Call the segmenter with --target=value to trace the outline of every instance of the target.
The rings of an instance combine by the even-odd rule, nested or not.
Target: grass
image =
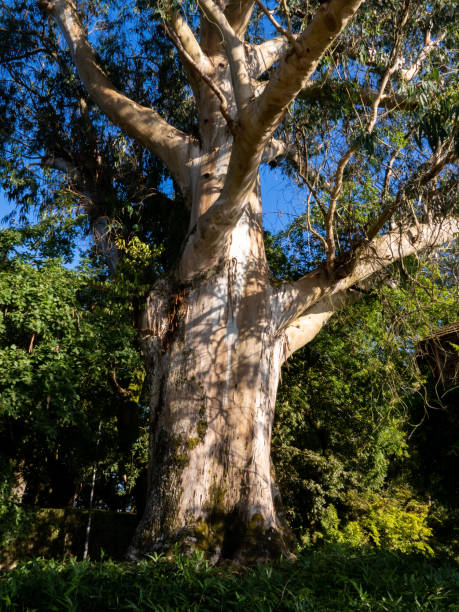
[[[210,567],[202,558],[167,560],[161,556],[137,564],[117,563],[111,561],[91,562],[33,560],[5,573],[0,579],[0,610],[79,611],[128,610],[133,611],[156,610],[231,610],[266,611],[295,610],[300,611],[401,610],[444,610],[459,611],[459,565],[452,560],[439,560],[387,551],[345,549],[337,547],[328,547],[320,550],[303,552],[295,562],[283,561],[275,565],[263,565],[248,569],[230,566]]]

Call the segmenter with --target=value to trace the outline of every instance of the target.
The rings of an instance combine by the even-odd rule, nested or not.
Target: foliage
[[[22,223],[30,212],[46,217],[59,218],[63,229],[59,234],[63,241],[71,223],[77,222],[79,232],[91,236],[100,255],[106,256],[106,246],[98,233],[97,220],[104,220],[103,234],[110,247],[119,241],[122,258],[128,244],[134,239],[149,245],[158,257],[149,269],[151,283],[159,270],[169,269],[176,259],[188,220],[188,214],[180,195],[174,195],[167,169],[147,150],[135,143],[111,124],[84,91],[67,48],[63,47],[55,29],[43,28],[43,16],[36,3],[2,1],[0,19],[0,55],[1,59],[0,106],[3,115],[0,127],[0,184],[10,199],[14,210],[8,217],[14,226],[14,217]],[[85,24],[101,32],[105,31],[96,47],[97,58],[105,71],[118,87],[146,106],[154,105],[168,119],[173,118],[178,127],[188,130],[195,120],[183,100],[184,76],[171,52],[171,44],[160,27],[152,25],[148,16],[137,10],[135,1],[109,4],[97,1],[84,3]],[[110,28],[100,27],[94,22],[101,18],[106,22],[110,18]],[[51,240],[58,240],[57,227]]]
[[[50,508],[38,508],[31,506],[17,505],[20,515],[9,514],[20,519],[9,523],[10,531],[5,534],[0,551],[0,570],[5,570],[14,566],[19,562],[29,561],[37,556],[61,561],[69,558],[82,559],[85,545],[88,517],[88,510],[69,507],[60,509]],[[112,559],[123,560],[135,530],[138,521],[135,513],[115,512],[97,509],[92,511],[91,520],[91,529],[88,542],[88,551],[91,559],[98,560],[106,556]],[[2,516],[0,520],[5,524]]]
[[[14,492],[15,479],[11,462],[0,456],[0,547],[4,548],[21,528],[24,521],[24,510],[20,503],[20,499]]]
[[[403,550],[424,550],[429,554],[432,542],[430,529],[439,530],[442,521],[434,520],[434,509],[425,503],[432,497],[439,502],[449,493],[450,516],[453,517],[456,465],[454,452],[457,428],[454,410],[433,411],[430,417],[422,418],[430,404],[425,402],[426,394],[437,387],[419,368],[415,355],[417,343],[430,332],[457,319],[458,288],[453,275],[440,273],[437,262],[413,259],[394,269],[388,285],[383,278],[381,287],[357,304],[336,316],[312,342],[290,359],[284,370],[276,408],[277,412],[273,435],[273,459],[288,521],[304,543],[314,543],[324,535],[324,524],[331,524],[324,537],[355,544],[370,543]],[[397,500],[397,488],[407,491],[404,500]],[[419,508],[415,513],[408,508],[416,502]],[[448,433],[439,424],[449,421]],[[439,470],[441,461],[447,461],[448,467]],[[435,422],[435,433],[428,431]],[[438,485],[444,481],[441,495]]]
[[[340,317],[330,322],[326,329],[292,361],[285,370],[278,400],[278,413],[273,440],[273,455],[282,491],[286,491],[285,499],[292,522],[296,528],[317,523],[323,508],[343,497],[345,489],[378,490],[383,486],[391,457],[405,453],[403,427],[406,416],[397,407],[395,378],[403,374],[403,354],[393,350],[383,325],[382,308],[379,302],[373,301],[367,304],[358,304]]]
[[[0,578],[0,599],[5,610],[60,610],[89,612],[93,610],[302,610],[407,610],[457,610],[457,596],[459,592],[459,570],[456,564],[443,561],[430,561],[418,556],[379,551],[353,550],[343,547],[330,546],[320,551],[302,553],[296,561],[282,561],[278,566],[264,565],[250,570],[225,567],[212,568],[200,557],[188,559],[178,557],[172,562],[157,556],[136,565],[130,564],[75,562],[59,563],[51,561],[37,560],[21,565]]]
[[[349,521],[341,527],[336,508],[331,504],[325,509],[321,517],[321,530],[318,534],[325,541],[346,544],[352,546],[361,546],[371,544],[387,550],[398,550],[402,552],[416,552],[433,556],[434,552],[429,543],[432,536],[432,529],[427,524],[429,509],[428,505],[412,500],[397,499],[393,494],[386,497],[377,494],[369,495],[364,508],[362,508],[362,499],[359,499],[361,516],[356,520]]]
[[[0,269],[0,438],[3,455],[13,461],[15,470],[27,483],[24,499],[36,504],[63,506],[80,496],[88,496],[87,484],[96,461],[99,473],[97,501],[111,506],[132,504],[132,493],[135,482],[144,464],[144,436],[142,432],[145,410],[140,400],[143,378],[143,366],[135,340],[135,331],[132,325],[132,306],[119,299],[115,288],[101,278],[98,270],[87,266],[79,271],[66,269],[58,260],[44,260],[33,266],[24,255],[5,260]],[[119,392],[123,388],[130,400]]]

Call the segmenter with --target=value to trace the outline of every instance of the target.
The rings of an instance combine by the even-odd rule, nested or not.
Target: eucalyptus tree
[[[267,558],[289,548],[289,537],[278,510],[276,489],[270,461],[270,439],[280,367],[294,352],[308,343],[336,311],[357,300],[364,286],[379,282],[382,271],[396,260],[452,240],[459,228],[457,213],[457,85],[453,54],[458,42],[449,2],[442,1],[376,0],[285,1],[267,6],[260,0],[198,0],[196,4],[142,0],[123,4],[123,27],[115,20],[118,3],[75,2],[71,0],[38,0],[44,27],[61,32],[54,53],[69,54],[92,103],[141,150],[162,161],[172,179],[170,189],[181,194],[182,207],[189,213],[189,224],[173,266],[153,283],[138,325],[149,379],[151,417],[149,499],[130,551],[131,558],[178,543],[183,548],[204,548],[215,561],[221,558]],[[275,281],[265,255],[259,171],[261,163],[280,164],[304,189],[304,210],[292,228],[303,243],[307,259],[303,275],[295,280]],[[142,80],[145,97],[132,85],[152,59],[138,51],[128,72],[116,79],[101,59],[118,35],[140,50],[145,31],[160,27],[170,40],[188,84],[181,90],[181,102],[189,113],[189,125],[154,100],[159,79]]]

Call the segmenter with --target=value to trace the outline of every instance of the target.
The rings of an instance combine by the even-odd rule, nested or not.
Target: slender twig
[[[289,26],[289,30],[287,30],[276,21],[271,12],[263,3],[261,0],[255,0],[258,5],[262,11],[267,17],[271,23],[279,33],[286,37],[297,52],[301,53],[301,48],[297,42]],[[288,16],[288,23],[290,21]]]

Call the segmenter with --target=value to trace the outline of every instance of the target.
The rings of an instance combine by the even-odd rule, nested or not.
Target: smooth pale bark
[[[206,551],[213,562],[225,557],[246,560],[266,559],[287,552],[290,537],[276,512],[275,502],[276,490],[273,482],[270,458],[270,440],[280,368],[285,356],[285,337],[277,334],[275,306],[258,219],[258,212],[252,209],[242,217],[232,234],[227,262],[208,279],[175,291],[162,281],[150,296],[144,321],[143,347],[152,372],[151,387],[152,423],[150,493],[146,511],[129,554],[132,559],[144,553],[168,548],[175,543],[184,550],[195,547]]]
[[[311,340],[334,313],[356,299],[359,294],[351,288],[401,257],[449,241],[459,229],[458,220],[452,218],[437,224],[420,224],[381,236],[379,227],[368,242],[342,260],[330,262],[294,283],[272,284],[264,252],[258,167],[262,161],[288,154],[289,146],[272,139],[290,104],[308,85],[319,60],[359,8],[363,0],[332,0],[322,3],[311,23],[289,43],[279,38],[253,48],[242,40],[254,3],[229,0],[225,10],[214,0],[198,0],[201,16],[199,41],[171,3],[167,24],[190,79],[199,116],[199,142],[168,124],[152,109],[143,107],[116,90],[98,66],[72,0],[40,0],[40,5],[54,17],[68,43],[78,71],[92,98],[113,122],[157,154],[169,168],[186,197],[191,210],[189,231],[175,270],[152,288],[140,328],[150,391],[151,420],[149,491],[146,509],[129,553],[131,559],[178,544],[183,550],[202,549],[215,561],[232,557],[243,561],[270,558],[288,550],[289,536],[276,509],[277,494],[270,462],[270,444],[276,394],[281,365],[290,354]],[[368,93],[372,107],[370,127],[384,98],[384,85]],[[277,63],[265,85],[253,80]],[[335,178],[335,205],[340,195],[339,172]],[[334,233],[329,230],[329,251],[334,253]]]
[[[267,71],[280,59],[287,49],[289,45],[289,41],[284,36],[280,36],[264,42],[259,45],[246,45],[246,53],[250,76],[255,78],[260,76]]]
[[[363,0],[335,0],[331,2],[323,4],[310,24],[298,37],[295,49],[287,49],[262,94],[245,105],[240,106],[239,130],[235,135],[231,150],[231,154],[222,190],[211,209],[199,218],[195,230],[188,239],[180,266],[180,275],[183,281],[188,281],[215,266],[232,230],[243,213],[250,193],[252,192],[258,176],[258,170],[264,150],[285,114],[288,106],[296,97],[313,73],[322,56],[357,11]],[[220,19],[224,38],[228,37],[226,24]],[[210,0],[205,0],[206,5],[217,6]],[[241,84],[246,85],[245,79]]]

